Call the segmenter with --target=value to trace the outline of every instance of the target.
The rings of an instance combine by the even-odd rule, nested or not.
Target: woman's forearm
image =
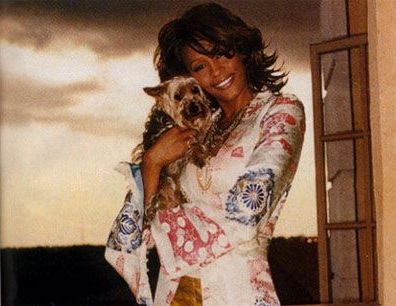
[[[157,165],[151,160],[149,156],[145,154],[143,157],[141,167],[143,184],[144,188],[144,203],[145,207],[149,206],[152,198],[156,193],[158,189],[161,167]]]
[[[157,193],[160,179],[160,175],[162,168],[180,158],[185,154],[188,149],[188,140],[196,135],[196,131],[192,130],[184,130],[178,127],[174,127],[162,134],[156,143],[146,151],[144,153],[142,159],[142,175],[144,190],[144,202],[146,209],[150,204],[152,197]]]

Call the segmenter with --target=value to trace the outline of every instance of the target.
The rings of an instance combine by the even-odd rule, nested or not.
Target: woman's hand
[[[191,129],[187,130],[184,130],[179,127],[174,127],[161,135],[156,143],[144,153],[143,158],[143,165],[148,163],[153,167],[155,166],[161,169],[165,166],[174,161],[180,158],[187,152],[189,145],[189,140],[196,135],[196,131]]]

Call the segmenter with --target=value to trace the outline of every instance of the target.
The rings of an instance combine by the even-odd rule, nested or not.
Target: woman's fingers
[[[192,142],[192,138],[196,136],[196,131],[192,130],[184,130],[178,127],[174,127],[162,134],[158,140],[150,149],[145,152],[149,157],[150,161],[155,163],[162,167],[180,158],[185,154]]]

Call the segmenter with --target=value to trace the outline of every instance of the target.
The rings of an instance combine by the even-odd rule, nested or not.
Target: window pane
[[[357,243],[357,236],[355,230],[333,230],[328,232],[330,251],[331,293],[333,303],[358,302],[360,298],[359,285],[358,260],[358,256],[357,252],[358,248]]]
[[[345,0],[328,0],[324,1],[321,1],[321,15],[320,17],[322,33],[322,40],[329,40],[333,39],[337,37],[344,37],[348,35],[347,22],[347,9]]]
[[[354,160],[355,148],[353,140],[344,140],[342,141],[327,142],[325,145],[326,171],[327,191],[327,222],[345,222],[356,221],[355,173],[355,167]]]
[[[352,116],[350,84],[350,75],[349,50],[331,53],[328,53],[321,56],[322,86],[323,118],[324,128],[324,134],[327,135],[342,131],[351,131],[353,126],[352,121]]]

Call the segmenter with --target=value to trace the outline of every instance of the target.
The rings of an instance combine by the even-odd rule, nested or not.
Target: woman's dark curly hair
[[[161,81],[165,81],[177,75],[189,74],[182,56],[184,48],[189,47],[198,52],[210,56],[223,55],[230,58],[236,53],[240,54],[244,61],[248,82],[254,91],[261,91],[265,86],[277,95],[286,82],[286,73],[274,67],[277,60],[277,52],[267,55],[264,51],[267,47],[264,42],[259,29],[249,26],[239,17],[217,3],[207,3],[192,7],[179,18],[164,25],[160,31],[158,38],[158,46],[155,52],[154,59]],[[214,47],[209,49],[202,44],[202,42],[208,43]]]

